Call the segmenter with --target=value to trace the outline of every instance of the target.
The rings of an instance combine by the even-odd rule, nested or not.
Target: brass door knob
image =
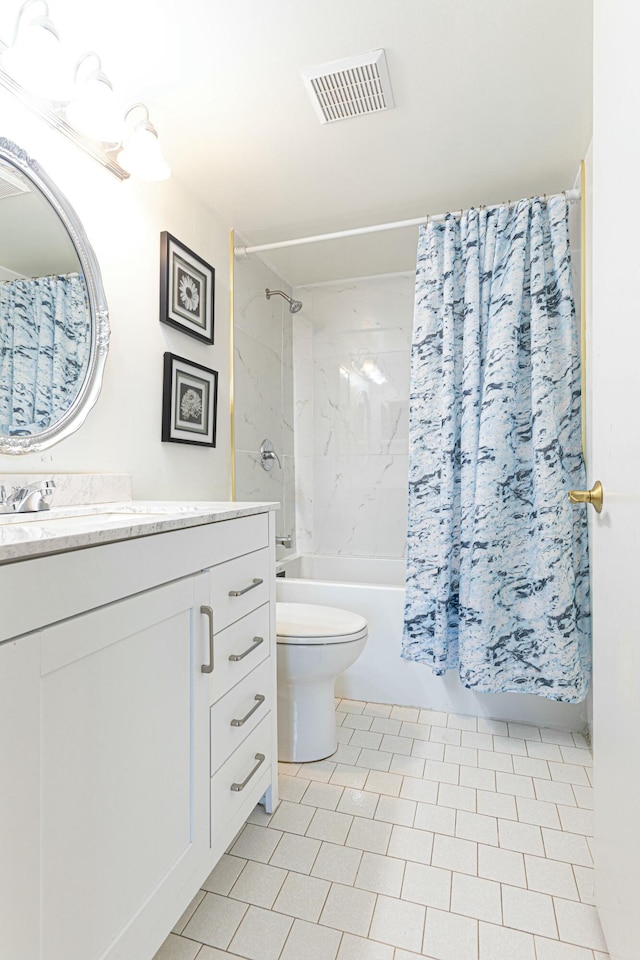
[[[600,481],[596,481],[591,490],[570,490],[568,494],[569,501],[574,504],[583,503],[590,503],[595,509],[597,513],[601,513],[603,506],[603,488]]]

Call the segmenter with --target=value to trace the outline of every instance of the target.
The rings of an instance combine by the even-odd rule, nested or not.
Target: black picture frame
[[[162,429],[162,441],[210,447],[216,447],[218,372],[188,359],[166,352],[164,358]]]
[[[214,314],[215,268],[169,233],[164,230],[161,234],[160,257],[160,321],[173,327],[192,337],[210,344],[214,344]]]

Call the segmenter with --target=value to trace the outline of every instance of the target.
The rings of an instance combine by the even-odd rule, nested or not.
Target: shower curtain
[[[479,692],[523,692],[572,703],[584,699],[590,677],[590,608],[586,509],[569,504],[567,490],[586,486],[581,444],[580,344],[572,291],[566,199],[558,197],[521,200],[517,205],[470,211],[421,228],[418,251],[411,379],[408,559],[403,658],[429,664],[437,675],[455,668],[464,686]]]
[[[57,420],[69,407],[77,395],[86,371],[90,349],[87,296],[83,275],[75,273],[42,277],[26,280],[11,280],[0,283],[0,432],[7,436],[37,432]]]

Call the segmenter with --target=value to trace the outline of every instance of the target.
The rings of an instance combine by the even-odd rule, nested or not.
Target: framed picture
[[[212,447],[216,445],[217,391],[218,372],[194,362],[167,352],[164,357],[162,441],[194,444]]]
[[[165,230],[161,234],[160,321],[171,325],[191,336],[211,344],[214,342],[214,307],[215,269],[182,244]]]

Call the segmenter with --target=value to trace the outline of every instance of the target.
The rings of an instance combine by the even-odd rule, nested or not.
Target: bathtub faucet
[[[288,549],[292,549],[293,545],[292,539],[292,535],[288,533],[288,535],[281,537],[276,536],[276,545],[282,546]]]

